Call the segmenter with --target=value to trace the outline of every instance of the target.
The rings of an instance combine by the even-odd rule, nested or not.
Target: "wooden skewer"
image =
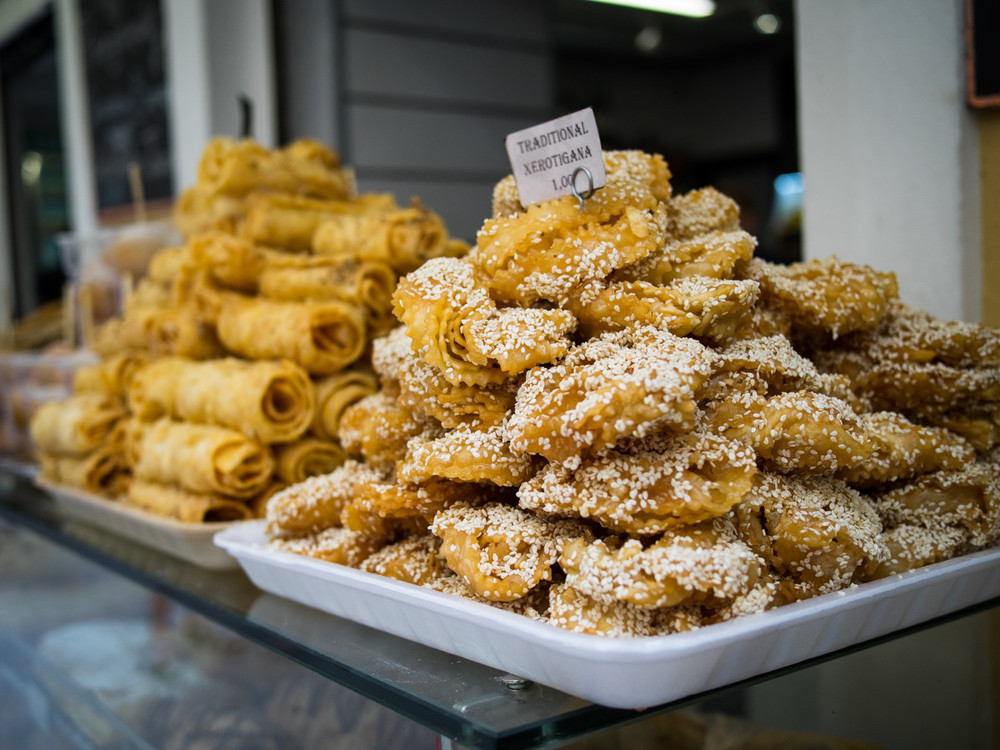
[[[79,296],[80,301],[81,329],[81,335],[82,343],[85,347],[90,348],[94,342],[96,335],[96,329],[94,317],[94,286],[89,285],[81,285]]]
[[[15,341],[14,329],[15,313],[13,302],[13,295],[9,293],[11,288],[7,287],[5,297],[5,316],[0,334],[0,349],[13,349]]]
[[[136,221],[141,223],[146,221],[147,217],[141,171],[141,165],[137,162],[129,162],[128,169],[129,180]]]
[[[65,341],[70,348],[75,348],[76,344],[75,286],[72,283],[64,285],[63,294],[63,333]]]
[[[133,274],[129,271],[125,271],[120,274],[121,306],[124,311],[134,293],[135,283]]]

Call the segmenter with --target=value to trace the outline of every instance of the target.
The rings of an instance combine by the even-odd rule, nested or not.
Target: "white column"
[[[208,70],[208,47],[204,0],[161,0],[164,38],[163,42],[170,136],[170,144],[175,193],[179,194],[183,188],[194,183],[200,154],[211,135],[211,99]]]
[[[240,110],[238,95],[248,96],[253,104],[253,138],[266,147],[277,147],[277,102],[272,21],[270,3],[266,0],[211,0],[205,4],[209,45],[208,56],[212,97],[211,106],[211,122],[214,134],[238,137],[240,133]]]
[[[945,319],[980,319],[980,257],[977,137],[974,118],[964,103],[963,54],[963,3],[952,0],[800,0],[796,4],[801,165],[806,180],[803,231],[806,258],[832,255],[896,272],[903,300]]]
[[[195,182],[198,160],[208,140],[217,135],[239,136],[240,112],[237,95],[247,95],[254,104],[254,137],[267,147],[277,145],[277,98],[275,82],[272,20],[269,5],[265,0],[162,0],[169,114],[175,189],[177,193]]]
[[[54,15],[60,96],[61,126],[67,166],[67,191],[72,230],[85,235],[98,227],[98,215],[85,62],[78,0],[54,0]]]

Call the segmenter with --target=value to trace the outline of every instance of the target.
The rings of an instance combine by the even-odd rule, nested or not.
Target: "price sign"
[[[603,156],[595,118],[591,107],[508,135],[505,142],[522,206],[571,194],[582,194],[603,187],[606,181]]]

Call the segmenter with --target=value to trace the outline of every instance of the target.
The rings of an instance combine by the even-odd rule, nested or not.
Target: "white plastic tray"
[[[213,539],[217,533],[231,526],[233,522],[187,523],[160,516],[101,497],[83,490],[53,483],[37,477],[35,483],[52,496],[59,510],[68,516],[199,566],[212,569],[233,569],[240,566],[236,560],[214,544]]]
[[[218,533],[214,541],[235,557],[259,589],[537,682],[600,704],[620,708],[644,708],[676,700],[785,667],[902,629],[1000,595],[1000,548],[993,548],[886,579],[690,632],[643,638],[609,638],[570,632],[480,603],[301,555],[268,550],[263,521],[246,521]]]

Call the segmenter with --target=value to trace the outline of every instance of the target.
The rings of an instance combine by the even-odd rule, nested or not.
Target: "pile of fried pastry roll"
[[[208,144],[199,163],[198,181],[178,199],[175,218],[184,235],[184,244],[159,251],[118,317],[100,328],[95,347],[102,361],[77,373],[72,402],[116,404],[112,458],[101,465],[110,476],[81,484],[82,469],[49,458],[65,454],[50,448],[39,425],[43,478],[105,494],[155,513],[193,522],[240,519],[262,514],[267,497],[281,487],[333,470],[346,459],[338,435],[340,413],[350,404],[376,391],[378,384],[369,364],[371,340],[395,325],[390,303],[398,278],[431,257],[466,254],[468,245],[449,236],[440,218],[418,203],[400,208],[389,194],[357,194],[352,174],[329,148],[307,138],[273,151],[253,141],[216,138]],[[78,430],[76,412],[53,404],[50,413],[69,423],[60,428],[64,434]]]
[[[948,558],[992,544],[1000,532],[997,434],[1000,403],[1000,336],[995,329],[934,319],[900,302],[894,275],[832,259],[777,266],[754,256],[756,239],[740,229],[738,205],[711,187],[673,196],[667,165],[660,156],[636,152],[605,152],[608,183],[581,207],[570,197],[521,208],[511,176],[495,186],[493,217],[486,221],[469,256],[432,259],[400,280],[392,302],[401,325],[375,342],[372,360],[381,388],[348,408],[340,420],[340,438],[351,459],[331,473],[283,489],[267,503],[267,529],[272,548],[341,563],[508,609],[571,630],[617,637],[678,632],[778,606]]]

